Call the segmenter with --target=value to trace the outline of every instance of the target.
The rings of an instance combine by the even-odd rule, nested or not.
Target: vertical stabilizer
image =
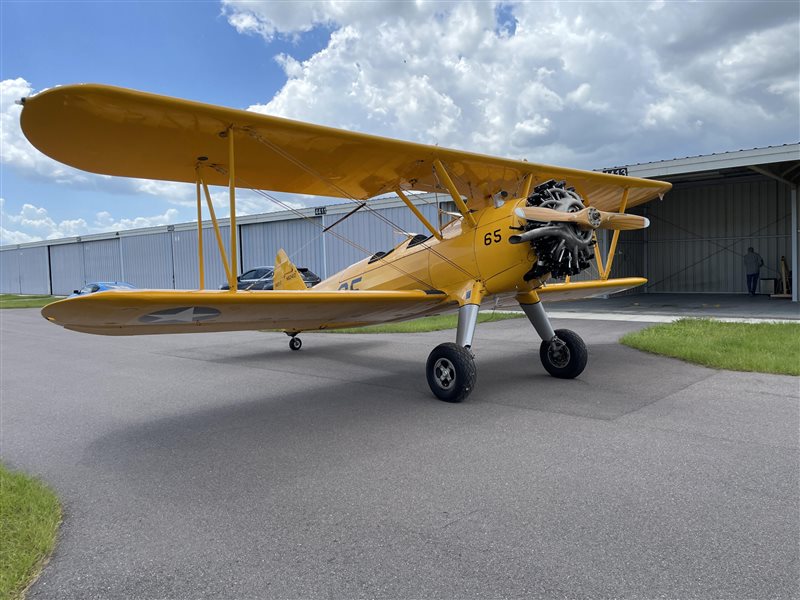
[[[283,249],[280,249],[277,254],[275,264],[273,283],[273,289],[278,290],[301,290],[306,289],[305,283],[296,267],[292,263]]]

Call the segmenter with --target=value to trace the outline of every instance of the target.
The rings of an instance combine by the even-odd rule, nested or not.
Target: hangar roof
[[[627,168],[627,174],[635,177],[663,179],[674,183],[683,182],[698,182],[714,179],[751,176],[756,173],[770,177],[791,185],[800,184],[800,142],[776,146],[772,146],[665,160],[647,163],[639,163],[615,169]]]

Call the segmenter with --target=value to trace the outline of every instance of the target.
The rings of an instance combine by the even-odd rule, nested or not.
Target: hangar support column
[[[757,172],[789,186],[790,194],[791,234],[790,262],[789,267],[792,273],[792,283],[791,298],[793,302],[798,302],[798,276],[800,272],[798,269],[800,256],[800,251],[799,247],[800,243],[799,235],[800,223],[800,206],[798,206],[798,184],[794,181],[788,178],[792,172],[797,170],[800,165],[800,163],[796,163],[780,175],[775,173],[764,167],[750,165],[749,168],[753,171]]]
[[[799,185],[793,185],[790,193],[792,238],[791,239],[792,246],[791,250],[792,288],[792,302],[798,302],[798,278],[800,274],[798,267],[800,264],[800,194],[798,194]]]

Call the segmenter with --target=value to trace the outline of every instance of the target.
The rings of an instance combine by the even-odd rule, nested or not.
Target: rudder
[[[273,278],[273,289],[278,290],[302,290],[306,289],[305,282],[297,269],[283,249],[280,249],[277,253]]]

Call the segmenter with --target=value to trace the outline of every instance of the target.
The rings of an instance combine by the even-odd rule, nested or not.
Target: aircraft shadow
[[[648,376],[665,369],[663,361],[614,344],[595,346],[591,368],[576,380],[556,380],[544,372],[534,351],[523,357],[478,357],[479,379],[475,393],[463,404],[450,404],[435,400],[428,388],[420,361],[396,358],[390,364],[363,345],[339,344],[335,359],[331,359],[330,344],[319,352],[328,360],[352,366],[355,361],[371,375],[338,380],[326,376],[321,383],[286,392],[236,389],[224,402],[128,425],[100,438],[88,448],[82,464],[113,471],[131,481],[170,476],[182,478],[181,469],[195,470],[198,462],[212,470],[237,468],[243,461],[258,465],[258,473],[285,478],[293,469],[300,474],[308,468],[307,460],[334,465],[357,460],[362,452],[385,452],[403,431],[413,438],[433,439],[454,427],[483,428],[482,422],[508,412],[493,405],[594,419],[611,420],[646,406],[675,391],[672,386],[649,386]],[[268,351],[211,359],[242,365],[243,356],[257,368],[275,353]],[[640,358],[635,381],[621,377],[619,352]],[[303,368],[320,362],[311,353],[303,356]],[[191,392],[202,402],[216,401],[199,390]],[[693,380],[708,377],[708,371],[694,368]],[[687,384],[686,374],[673,378],[681,388]],[[366,346],[384,346],[378,340]],[[673,360],[681,369],[688,366]],[[329,361],[325,368],[336,370]]]

